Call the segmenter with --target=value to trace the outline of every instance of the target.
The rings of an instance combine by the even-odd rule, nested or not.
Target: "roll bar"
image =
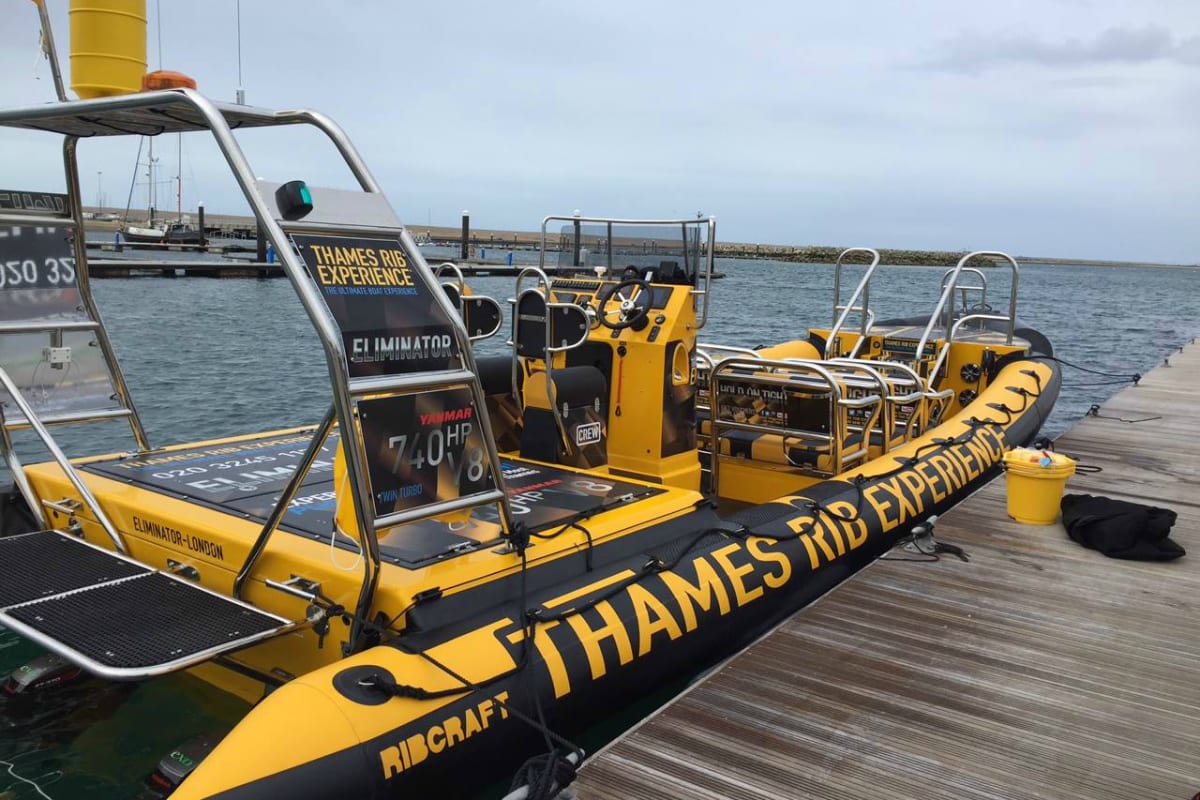
[[[0,111],[0,126],[55,132],[65,135],[64,156],[68,171],[68,194],[74,206],[76,230],[82,228],[75,146],[79,136],[143,135],[206,130],[211,133],[237,184],[279,257],[279,264],[290,281],[322,345],[332,392],[334,414],[344,434],[355,429],[355,399],[372,391],[416,389],[425,386],[466,386],[477,408],[487,407],[466,328],[444,291],[433,291],[434,302],[448,316],[464,369],[426,376],[415,375],[382,381],[348,381],[348,361],[340,331],[298,252],[291,246],[288,232],[327,232],[338,227],[309,222],[281,223],[259,188],[255,174],[233,134],[233,128],[305,124],[315,127],[331,141],[364,193],[382,194],[382,189],[343,130],[326,115],[310,110],[271,111],[247,106],[215,103],[191,89],[173,89]],[[381,568],[377,529],[429,514],[441,513],[444,505],[431,504],[420,509],[389,514],[376,520],[367,474],[366,452],[360,444],[347,447],[346,469],[353,492],[355,519],[364,542],[363,579],[350,632],[351,650],[365,643],[363,621],[367,619]],[[505,532],[513,530],[513,521],[488,415],[479,414],[478,422],[497,489],[469,498],[474,504],[497,503]],[[396,235],[412,257],[412,271],[425,285],[436,288],[437,281],[406,228],[354,227],[354,233]],[[244,580],[278,520],[274,513],[240,572]],[[75,238],[83,290],[86,259],[81,236]],[[135,435],[144,449],[144,439],[135,422]],[[117,392],[124,393],[123,381],[117,376]]]

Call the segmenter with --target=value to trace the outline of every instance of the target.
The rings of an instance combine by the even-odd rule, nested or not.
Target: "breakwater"
[[[850,246],[870,246],[869,241],[840,245],[798,245],[728,242],[717,241],[713,256],[720,258],[767,260],[794,263],[833,263],[841,251]],[[209,249],[214,252],[254,252],[257,227],[252,217],[207,213],[206,218],[206,235],[220,242]],[[480,249],[498,251],[537,251],[542,237],[539,231],[518,231],[472,228],[469,233],[468,250],[473,258]],[[954,251],[878,248],[883,264],[896,265],[953,267],[967,251]],[[1054,266],[1073,266],[1200,269],[1200,264],[1171,264],[1140,261],[1123,261],[1033,256],[1014,254],[1021,264],[1032,263]],[[462,229],[455,227],[410,224],[409,228],[420,242],[437,247],[460,249],[462,245]],[[89,241],[108,244],[121,226],[118,222],[89,219],[85,225]],[[556,231],[547,235],[546,252],[558,252],[560,238]],[[865,258],[855,255],[847,258],[846,263],[867,263]],[[170,245],[171,250],[196,249],[175,245]],[[987,259],[981,259],[973,266],[987,266]]]

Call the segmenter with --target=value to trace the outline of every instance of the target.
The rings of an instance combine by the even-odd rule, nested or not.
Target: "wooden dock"
[[[1172,563],[1113,560],[1071,542],[1061,526],[1024,526],[1006,517],[1004,479],[995,481],[937,522],[937,539],[964,547],[971,561],[943,556],[939,563],[878,562],[759,641],[587,763],[573,787],[580,800],[643,798],[834,798],[842,800],[995,798],[1113,799],[1192,798],[1200,791],[1200,407],[1200,346],[1192,345],[1110,400],[1059,440],[1056,448],[1104,471],[1071,478],[1067,492],[1100,494],[1171,508],[1180,515],[1171,537],[1191,553]]]

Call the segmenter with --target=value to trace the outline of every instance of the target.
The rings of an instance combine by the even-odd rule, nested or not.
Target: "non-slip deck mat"
[[[33,533],[0,538],[0,608],[149,572],[148,568],[115,556],[55,531],[42,531]]]
[[[149,574],[55,597],[7,610],[6,615],[104,665],[115,668],[137,669],[166,664],[215,648],[233,649],[239,642],[284,626],[281,620],[159,573]]]

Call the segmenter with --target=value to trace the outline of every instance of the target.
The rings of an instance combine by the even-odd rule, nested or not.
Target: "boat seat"
[[[799,340],[746,354],[735,352],[739,349],[709,345],[708,363],[699,364],[702,384],[707,382],[708,369],[724,369],[720,382],[730,388],[709,402],[721,408],[722,427],[720,452],[724,455],[795,467],[827,475],[837,474],[885,451],[884,431],[892,432],[889,388],[883,377],[859,364],[824,360],[777,357],[787,353],[814,353],[813,343]],[[711,437],[711,409],[700,407],[699,435]],[[730,368],[729,362],[711,357],[729,352],[741,360]],[[878,433],[872,453],[870,433]],[[898,442],[893,431],[888,447]]]
[[[834,475],[846,467],[835,468],[832,458],[830,442],[815,437],[797,436],[786,436],[770,432],[766,427],[761,431],[730,430],[722,433],[719,452],[724,456],[784,466],[791,466]],[[850,452],[858,449],[863,441],[861,433],[851,432],[843,440],[843,451]],[[706,412],[700,412],[702,416],[698,428],[700,437],[703,439],[711,435],[711,426]]]
[[[520,441],[520,455],[525,458],[568,466],[590,468],[607,464],[608,384],[603,373],[596,367],[584,365],[553,370],[554,399],[562,415],[563,431],[559,431],[550,407],[550,396],[546,386],[546,372],[540,371],[527,377],[524,384],[525,409]]]
[[[489,356],[476,356],[475,362],[481,386],[485,396],[512,395],[511,357],[507,355],[491,355]]]
[[[511,358],[506,355],[477,356],[475,360],[477,371],[485,398],[489,419],[498,450],[502,452],[515,452],[519,447],[522,425],[522,413],[513,395],[512,382]],[[517,375],[519,389],[524,376],[521,371]]]
[[[295,623],[276,616],[56,530],[46,530],[0,538],[0,624],[100,676],[116,680],[133,680],[183,669],[295,629]]]
[[[890,450],[895,449],[901,446],[908,440],[902,428],[899,432],[894,434],[886,448],[884,446],[884,437],[882,432],[878,430],[872,430],[868,438],[869,452],[868,458],[873,459],[878,457]]]
[[[648,282],[663,285],[690,285],[694,282],[677,260],[660,260],[658,267],[646,267],[639,270],[639,277]]]

